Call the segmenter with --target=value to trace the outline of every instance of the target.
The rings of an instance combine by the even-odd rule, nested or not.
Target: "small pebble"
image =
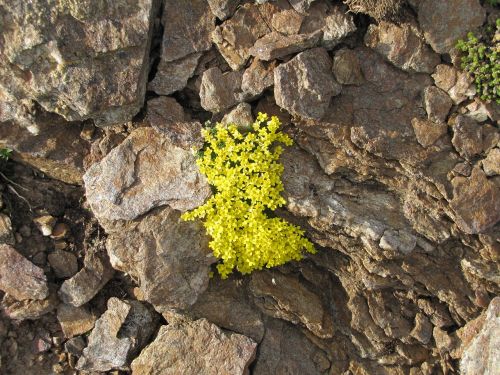
[[[50,215],[44,215],[33,219],[33,221],[41,233],[45,236],[50,236],[56,223],[56,218]]]
[[[64,223],[57,223],[53,229],[52,231],[51,238],[58,240],[59,240],[63,239],[67,237],[70,231],[70,229],[68,225]]]

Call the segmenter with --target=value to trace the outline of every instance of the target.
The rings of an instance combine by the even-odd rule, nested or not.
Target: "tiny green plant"
[[[219,123],[212,128],[203,130],[205,145],[199,154],[197,161],[200,170],[214,188],[214,193],[205,204],[182,215],[183,220],[202,219],[208,235],[211,237],[210,246],[214,254],[220,261],[217,268],[222,278],[226,278],[235,269],[245,275],[255,270],[281,265],[289,261],[302,259],[304,252],[315,253],[314,245],[304,237],[304,230],[278,217],[270,217],[272,211],[286,203],[281,194],[284,189],[281,178],[284,168],[279,159],[283,149],[279,143],[289,146],[293,143],[290,137],[279,130],[280,120],[274,116],[269,119],[266,114],[260,113],[252,126],[252,131],[241,133],[235,125],[226,126]]]
[[[500,0],[486,0],[485,2],[490,5],[492,6],[496,6],[500,5]]]
[[[484,37],[476,37],[473,32],[468,32],[467,39],[458,41],[456,47],[463,54],[461,58],[461,67],[473,77],[477,92],[480,98],[488,102],[494,101],[500,105],[500,19],[497,19],[495,27],[488,25]]]
[[[8,161],[11,155],[12,152],[13,151],[7,148],[0,148],[0,160],[7,161]]]

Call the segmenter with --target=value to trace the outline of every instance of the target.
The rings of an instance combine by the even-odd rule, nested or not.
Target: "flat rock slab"
[[[200,173],[195,163],[195,158],[190,151],[175,146],[166,138],[151,128],[139,128],[132,132],[120,145],[115,148],[103,159],[90,167],[84,177],[87,199],[94,213],[99,220],[131,220],[158,206],[167,205],[182,211],[192,209],[202,204],[211,192],[206,180]]]
[[[16,251],[11,245],[4,244],[0,246],[0,289],[9,294],[17,300],[29,300],[27,299],[42,300],[49,296],[49,290],[46,277],[43,270],[35,265]]]
[[[148,346],[141,352],[140,356],[133,361],[131,367],[134,375],[173,374],[196,375],[200,374],[209,375],[229,374],[234,375],[247,374],[249,364],[254,360],[257,345],[254,341],[244,335],[223,333],[219,328],[205,319],[191,322],[172,323],[166,326],[162,326],[154,342]]]

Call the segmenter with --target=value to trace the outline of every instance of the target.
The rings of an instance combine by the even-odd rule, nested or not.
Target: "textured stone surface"
[[[428,120],[424,119],[414,118],[411,122],[418,142],[424,147],[430,146],[436,142],[440,137],[447,133],[448,126],[444,123],[438,123]]]
[[[95,315],[90,312],[86,307],[76,307],[66,304],[60,304],[57,309],[57,318],[64,334],[65,338],[70,338],[81,335],[93,329],[96,319]]]
[[[470,159],[483,151],[483,141],[482,126],[472,119],[464,116],[457,116],[456,120],[452,127],[453,133],[452,143],[459,154],[466,159]]]
[[[241,86],[242,76],[242,72],[232,72],[222,73],[220,69],[216,67],[208,69],[204,72],[202,77],[200,91],[201,106],[206,110],[214,113],[218,113],[231,107],[237,104]]]
[[[475,93],[475,89],[472,83],[472,79],[467,73],[457,70],[451,66],[441,64],[436,67],[433,77],[436,85],[441,89],[447,92],[455,104],[459,104],[467,98],[471,98]]]
[[[260,59],[261,60],[268,61],[285,57],[285,56],[300,52],[313,47],[317,45],[322,35],[321,31],[309,34],[291,35],[287,36],[277,32],[272,32],[257,40],[253,46],[249,51],[250,54]]]
[[[153,0],[142,0],[137,3],[108,1],[101,1],[99,7],[90,6],[85,2],[72,3],[62,2],[55,7],[50,1],[38,0],[30,4],[17,1],[2,1],[2,12],[8,22],[3,24],[2,31],[5,42],[2,47],[0,91],[5,91],[18,100],[35,101],[48,111],[58,113],[68,120],[81,120],[91,118],[100,125],[120,123],[131,119],[142,107],[149,64],[148,60],[152,26],[151,18],[155,8]],[[18,112],[10,117],[17,121]]]
[[[47,283],[47,279],[42,269],[36,266],[16,251],[12,246],[5,244],[0,244],[0,289],[9,294],[17,300],[25,300],[29,299],[40,300],[44,299],[49,296],[49,291]]]
[[[280,12],[274,14],[272,20],[272,28],[282,34],[291,35],[298,34],[300,30],[302,23],[304,19],[304,15],[300,14],[300,13],[293,9],[287,9]]]
[[[454,47],[457,40],[464,37],[471,30],[482,25],[486,16],[485,10],[481,6],[479,0],[453,0],[436,2],[432,0],[423,0],[418,3],[418,20],[422,29],[423,29],[425,38],[435,51],[439,53],[448,53]]]
[[[113,267],[123,272],[129,273],[137,281],[144,299],[153,304],[158,311],[163,312],[169,309],[181,309],[188,308],[207,287],[209,275],[209,266],[214,260],[208,248],[208,240],[200,223],[181,221],[179,212],[166,207],[152,212],[140,219],[130,222],[119,221],[112,223],[102,223],[109,235],[106,247]]]
[[[138,375],[157,374],[176,374],[180,373],[188,375],[203,374],[211,375],[222,374],[244,374],[248,371],[248,367],[254,358],[257,345],[250,338],[237,334],[225,334],[216,326],[203,319],[192,322],[173,323],[166,326],[162,326],[154,342],[148,346],[141,352],[140,356],[133,361],[131,366],[133,373]]]
[[[3,312],[8,318],[20,321],[25,320],[34,320],[39,319],[46,314],[50,313],[57,308],[59,302],[54,285],[49,290],[49,295],[47,298],[40,300],[26,300],[18,301],[7,293],[2,300],[1,305]]]
[[[241,89],[238,99],[241,100],[252,100],[262,95],[265,90],[273,86],[274,82],[274,76],[273,71],[275,67],[275,63],[268,63],[262,62],[258,59],[254,59],[248,68],[244,72],[242,76]]]
[[[242,0],[208,0],[208,3],[212,12],[215,16],[221,20],[224,20],[233,15],[241,1]]]
[[[241,103],[237,105],[237,106],[224,116],[221,122],[227,124],[233,124],[237,125],[241,129],[250,129],[254,121],[253,115],[252,114],[252,110],[251,106],[247,103]]]
[[[156,324],[158,320],[158,316],[150,311],[141,303],[137,301],[122,301],[114,297],[108,300],[106,312],[96,321],[95,326],[88,338],[88,344],[77,364],[77,370],[94,371],[108,371],[114,369],[125,369],[130,359],[142,349],[156,329]]]
[[[331,71],[331,60],[326,51],[321,48],[306,51],[299,54],[288,62],[280,65],[274,70],[274,80],[275,84],[274,91],[276,102],[279,106],[287,110],[292,114],[311,119],[320,119],[324,114],[330,102],[331,97],[340,93],[341,89],[340,85],[336,82]]]
[[[69,252],[62,250],[56,250],[49,254],[47,258],[49,263],[55,274],[59,278],[70,278],[78,272],[78,268],[77,257],[73,254]]]
[[[341,49],[335,53],[333,64],[333,72],[336,79],[340,84],[345,85],[359,85],[363,83],[364,79],[360,64],[357,55],[354,51],[347,49]]]
[[[434,86],[430,86],[425,89],[424,94],[424,99],[426,110],[428,117],[431,121],[438,122],[445,122],[448,114],[453,104],[451,98],[442,90]]]
[[[201,53],[194,53],[173,61],[166,61],[162,59],[159,64],[156,74],[153,80],[148,84],[148,88],[160,95],[169,95],[179,90],[181,90],[187,85],[188,79],[192,77],[198,64],[198,62],[201,56]]]
[[[491,176],[500,175],[500,150],[499,148],[495,148],[489,152],[487,156],[482,162],[482,166],[484,171],[487,176]]]
[[[0,244],[4,244],[13,245],[15,244],[14,235],[12,229],[12,225],[11,220],[8,216],[4,214],[0,214]]]
[[[156,207],[167,204],[176,209],[187,210],[199,206],[210,195],[210,190],[204,178],[197,169],[194,156],[188,151],[172,145],[167,138],[157,133],[153,128],[140,128],[132,132],[130,136],[114,149],[103,159],[89,168],[84,177],[87,199],[94,213],[98,219],[113,220],[131,220]]]

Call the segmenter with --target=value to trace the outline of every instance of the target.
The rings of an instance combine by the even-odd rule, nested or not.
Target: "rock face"
[[[126,121],[132,118],[142,107],[149,64],[148,59],[152,28],[152,15],[156,7],[152,0],[142,0],[138,3],[103,1],[99,7],[91,7],[85,2],[76,4],[62,3],[55,7],[47,0],[38,0],[29,6],[20,1],[2,1],[1,5],[5,19],[2,32],[5,41],[0,52],[2,54],[0,91],[5,92],[16,100],[31,101],[38,103],[47,111],[57,113],[69,120],[93,119],[99,125],[114,124]],[[21,111],[8,116],[17,121]]]
[[[94,213],[101,220],[131,220],[156,207],[167,204],[176,209],[185,211],[200,206],[210,194],[210,190],[204,178],[196,168],[194,156],[188,151],[172,145],[167,138],[159,134],[150,128],[141,128],[136,130],[124,141],[110,152],[103,160],[89,168],[84,176],[87,198]]]
[[[108,300],[108,309],[97,321],[88,339],[88,344],[77,364],[77,370],[94,371],[108,371],[114,369],[123,369],[127,367],[129,359],[143,348],[154,331],[158,319],[156,315],[150,312],[144,305],[137,301],[132,301],[126,302],[113,297]]]
[[[42,269],[36,266],[16,251],[12,246],[5,244],[0,244],[0,289],[9,294],[17,300],[28,300],[26,299],[41,300],[49,296],[49,291],[47,283],[47,279]]]
[[[280,65],[274,71],[274,81],[275,85],[274,92],[277,104],[291,113],[309,119],[320,119],[324,114],[330,102],[331,97],[339,94],[341,89],[340,85],[336,82],[331,71],[331,60],[325,49],[318,48],[309,50],[301,53],[288,62]]]
[[[500,298],[496,297],[491,302],[485,314],[484,322],[478,333],[465,349],[460,362],[460,366],[461,374],[468,375],[478,374],[491,375],[495,374],[500,366]]]
[[[202,78],[200,91],[201,105],[205,110],[215,113],[218,113],[231,107],[237,104],[241,85],[242,76],[241,72],[232,72],[222,73],[219,68],[215,67],[205,71]]]
[[[81,335],[93,329],[94,327],[96,317],[84,307],[75,307],[71,305],[63,304],[59,304],[57,311],[57,318],[60,324],[65,337],[70,338]]]
[[[250,338],[236,334],[225,334],[216,326],[203,319],[192,322],[172,323],[166,326],[162,326],[154,342],[145,348],[138,357],[132,363],[132,372],[137,375],[168,374],[182,373],[187,375],[204,374],[244,374],[248,372],[248,367],[255,357],[256,345]]]

